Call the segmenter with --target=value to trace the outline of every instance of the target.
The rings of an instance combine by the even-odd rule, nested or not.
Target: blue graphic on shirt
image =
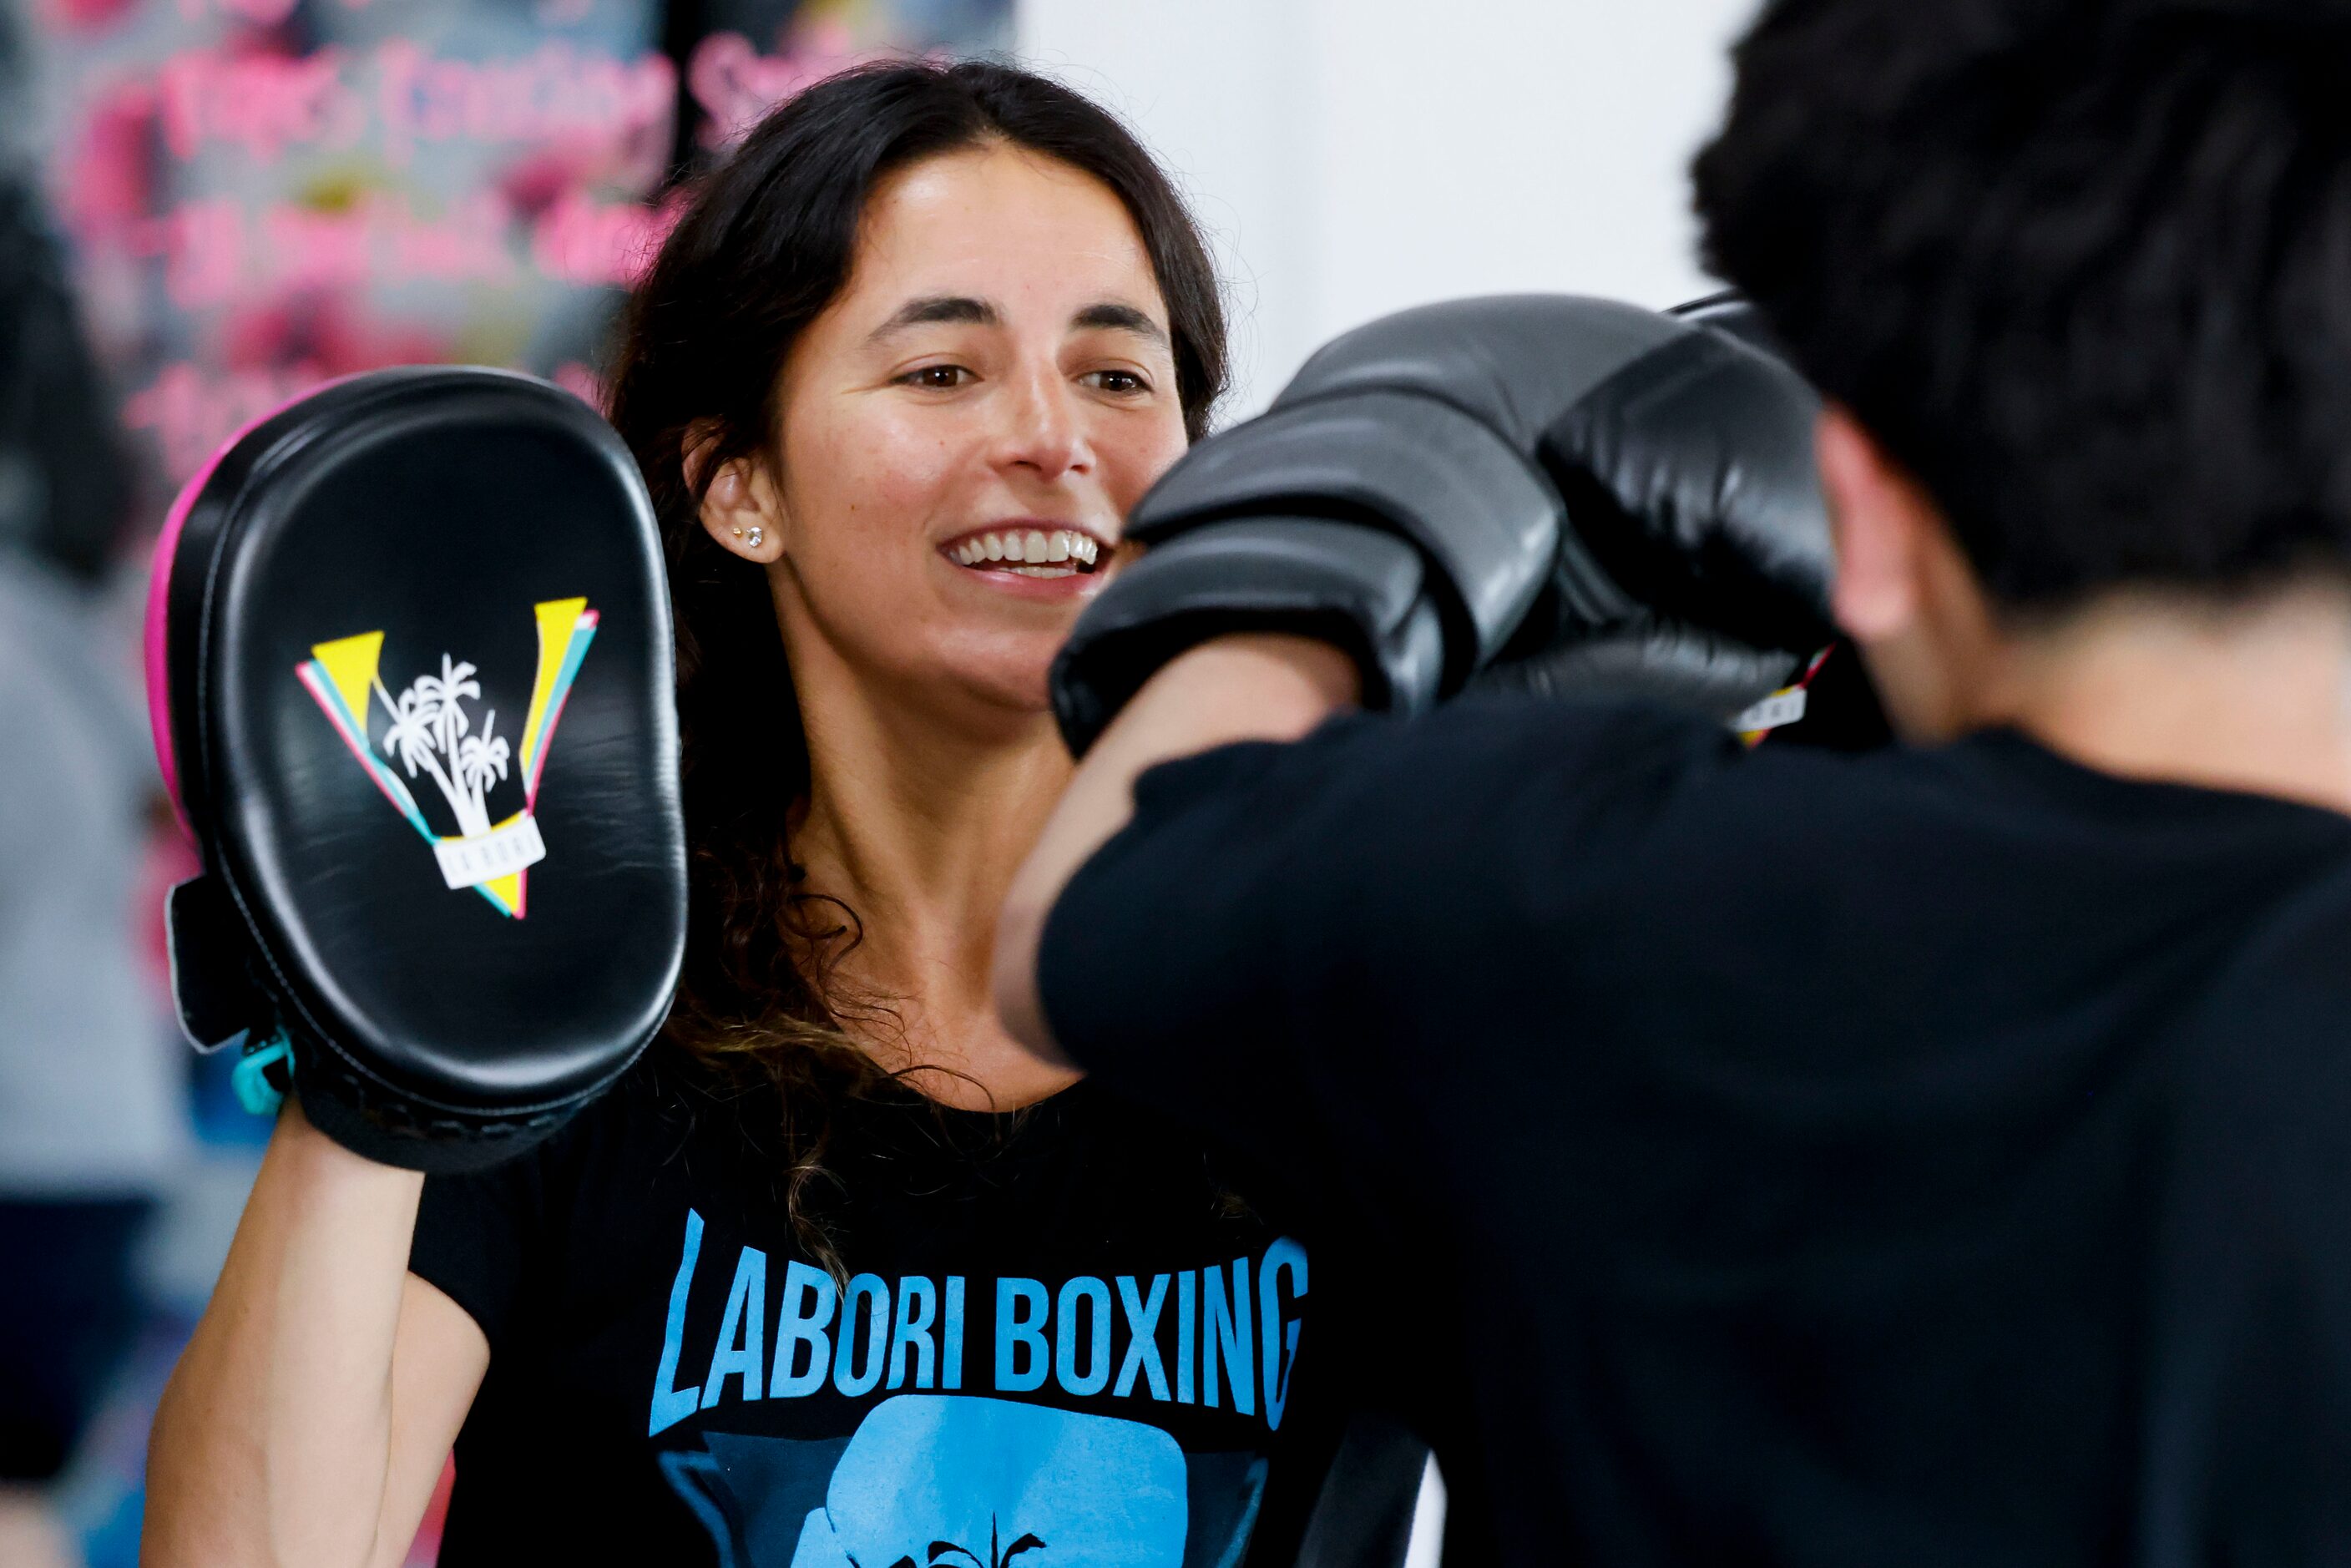
[[[1181,1568],[1186,1522],[1185,1458],[1175,1439],[1161,1428],[1115,1418],[978,1397],[906,1396],[883,1401],[862,1422],[833,1473],[824,1506],[808,1513],[791,1568],[841,1568],[908,1561],[925,1567],[950,1556],[958,1565],[1001,1568],[1033,1553],[1028,1568],[1051,1562]]]
[[[1266,1465],[1255,1455],[1185,1455],[1170,1435],[1156,1427],[1100,1416],[969,1396],[900,1395],[876,1405],[850,1438],[808,1441],[705,1432],[704,1451],[673,1450],[661,1456],[669,1480],[710,1532],[724,1568],[1048,1568],[1055,1563],[1119,1565],[1123,1568],[1228,1568],[1238,1560],[1253,1527]]]

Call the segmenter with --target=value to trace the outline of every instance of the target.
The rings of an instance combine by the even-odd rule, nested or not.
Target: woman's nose
[[[1051,481],[1092,467],[1092,455],[1074,392],[1057,368],[1018,377],[1014,395],[1004,402],[1006,419],[998,441],[998,466],[1025,471],[1037,478]]]

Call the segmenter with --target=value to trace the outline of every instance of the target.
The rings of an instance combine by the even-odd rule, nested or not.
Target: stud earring
[[[731,531],[732,536],[740,539],[744,535],[744,530],[739,528],[734,528]]]
[[[756,525],[749,529],[747,541],[749,548],[758,549],[762,545],[764,537],[763,528]]]

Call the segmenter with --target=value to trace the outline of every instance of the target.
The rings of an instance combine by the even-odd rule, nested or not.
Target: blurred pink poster
[[[1008,0],[28,0],[0,86],[17,159],[36,161],[70,251],[81,308],[120,397],[152,497],[168,491],[243,421],[319,380],[386,363],[450,361],[503,364],[539,373],[595,399],[598,357],[616,303],[666,231],[678,181],[783,96],[857,59],[899,52],[987,52],[1009,46]]]

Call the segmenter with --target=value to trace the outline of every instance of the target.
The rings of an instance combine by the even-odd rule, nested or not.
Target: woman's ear
[[[719,546],[742,558],[764,565],[777,560],[782,553],[783,514],[780,500],[765,463],[754,455],[726,460],[710,478],[699,512],[703,526]],[[689,488],[698,483],[717,448],[716,432],[698,430],[689,434],[683,462]]]

